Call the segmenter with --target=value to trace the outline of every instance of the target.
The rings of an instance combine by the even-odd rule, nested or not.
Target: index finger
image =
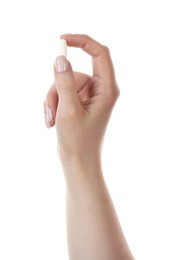
[[[105,46],[96,41],[90,37],[86,35],[80,34],[63,34],[65,35],[61,35],[61,38],[66,40],[68,45],[68,46],[77,47],[82,49],[90,55],[92,56],[93,66],[93,73],[94,75],[99,77],[110,82],[115,81],[115,75],[113,66],[112,61],[110,55],[109,49]]]

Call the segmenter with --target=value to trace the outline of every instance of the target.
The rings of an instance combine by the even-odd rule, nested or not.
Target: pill
[[[60,55],[62,55],[66,57],[67,57],[67,43],[65,39],[60,39]]]

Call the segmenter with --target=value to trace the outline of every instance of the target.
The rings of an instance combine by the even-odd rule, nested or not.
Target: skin
[[[91,76],[78,72],[73,72],[71,65],[63,56],[62,60],[67,64],[67,70],[59,72],[56,65],[57,58],[54,67],[54,74],[55,82],[51,87],[46,97],[44,104],[44,109],[47,126],[49,128],[55,125],[57,134],[58,144],[58,153],[63,169],[66,182],[67,206],[67,230],[69,257],[72,260],[132,260],[134,259],[124,236],[104,179],[101,162],[101,158],[102,144],[107,126],[111,113],[120,93],[115,77],[114,69],[108,48],[97,42],[88,36],[84,35],[73,35],[67,34],[60,37],[66,39],[68,46],[77,47],[82,49],[92,57],[93,75]],[[49,117],[49,107],[52,111]]]

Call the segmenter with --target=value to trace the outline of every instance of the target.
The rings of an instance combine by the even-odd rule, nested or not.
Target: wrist
[[[86,181],[93,180],[102,176],[101,156],[99,152],[95,153],[94,152],[88,155],[84,154],[79,156],[78,155],[68,156],[68,155],[64,153],[60,153],[59,157],[60,159],[67,185],[71,183],[77,184],[83,182],[81,181]]]

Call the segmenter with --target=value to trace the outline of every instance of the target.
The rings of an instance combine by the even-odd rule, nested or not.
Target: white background
[[[42,103],[48,89],[53,81],[53,61],[58,54],[60,33],[83,33],[88,34],[110,48],[121,93],[120,98],[116,106],[107,132],[103,154],[103,166],[105,177],[113,199],[128,242],[137,260],[157,260],[178,259],[177,243],[178,239],[177,179],[178,169],[178,17],[177,1],[169,0],[162,0],[84,1],[80,0],[72,1],[39,0],[23,1],[1,0],[0,5],[0,165],[0,260],[25,259],[42,260],[68,259],[65,228],[65,183],[56,152],[56,142],[55,129],[46,129],[44,122]],[[86,72],[91,73],[90,57],[78,49],[70,49],[68,56],[74,68]]]

